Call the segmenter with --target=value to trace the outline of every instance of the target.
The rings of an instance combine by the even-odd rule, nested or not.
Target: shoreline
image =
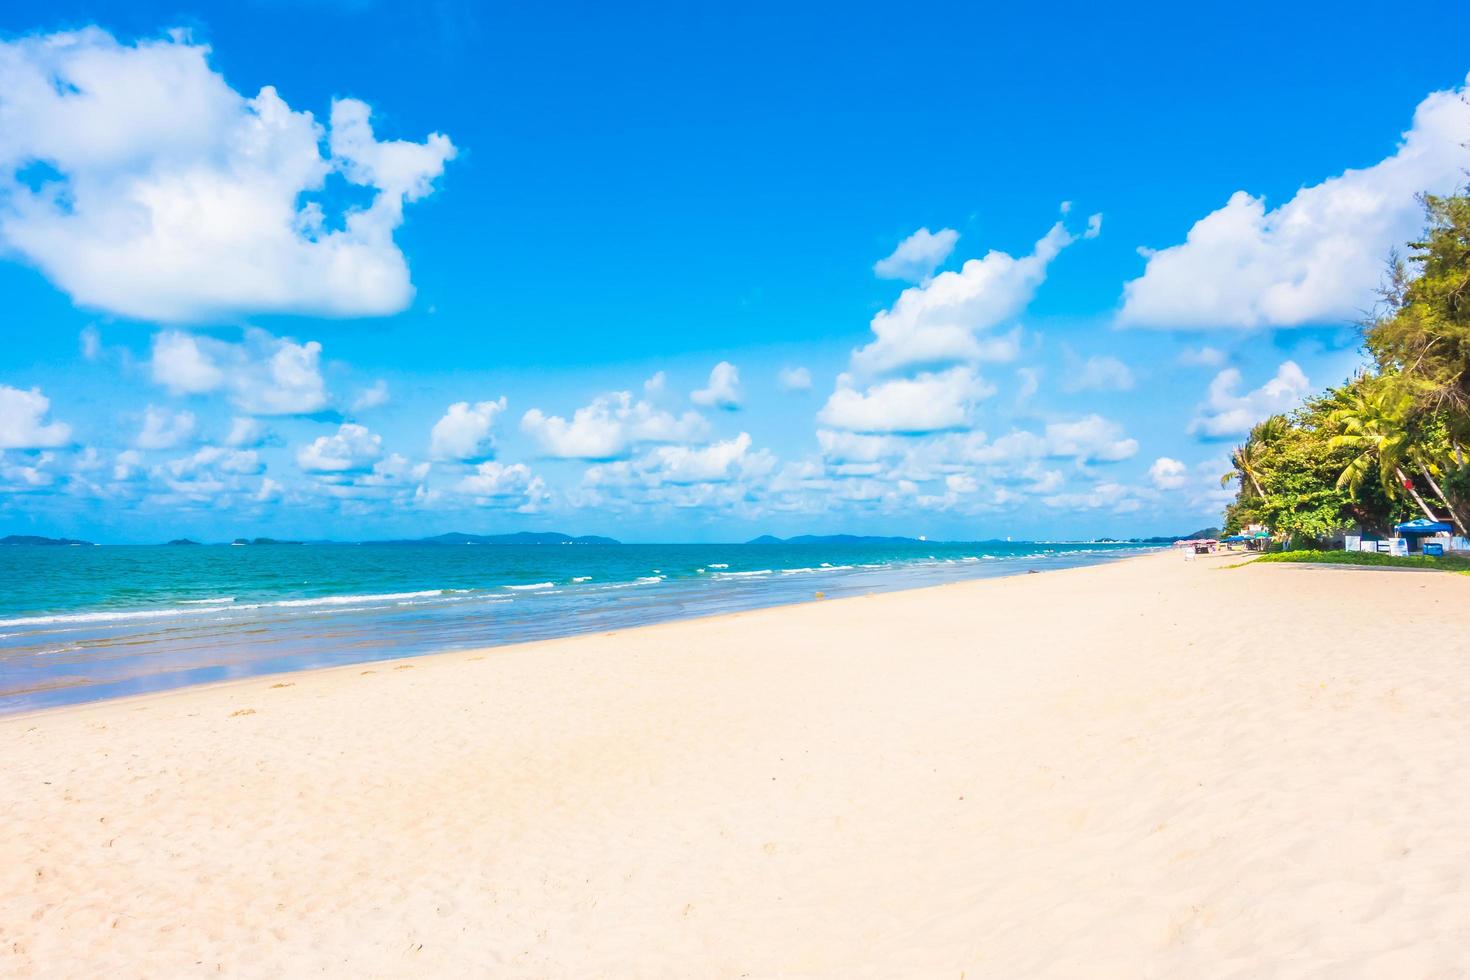
[[[247,660],[229,656],[213,661],[177,662],[172,641],[149,645],[137,659],[136,672],[108,679],[39,673],[30,687],[7,689],[0,684],[0,718],[251,679],[519,645],[740,613],[810,603],[818,593],[828,601],[1070,569],[1125,560],[1159,552],[1157,548],[1137,548],[1108,553],[1085,552],[1022,556],[992,563],[978,559],[865,567],[860,578],[849,567],[766,571],[756,590],[731,599],[714,578],[683,578],[653,584],[647,594],[659,601],[643,605],[631,621],[601,625],[588,622],[609,612],[562,606],[533,615],[531,605],[519,616],[543,636],[518,636],[515,626],[505,627],[506,639],[487,637],[485,643],[447,640],[441,645],[418,634],[386,634],[378,641],[386,650],[357,647],[334,657],[338,663],[322,663],[321,638],[343,629],[329,625],[316,635],[282,636],[275,647],[258,647]],[[350,621],[359,612],[344,601],[355,599],[366,609],[383,609],[382,599],[409,598],[421,603],[427,595],[455,603],[445,623],[469,623],[478,610],[460,605],[464,589],[429,590],[385,595],[374,594],[253,602],[244,606],[197,606],[179,611],[177,605],[110,611],[119,623],[143,615],[148,631],[174,625],[192,630],[221,613],[308,604],[336,607],[335,615],[361,632],[372,620]],[[550,595],[575,596],[577,585],[557,590],[503,593],[484,588],[476,599],[505,609],[510,601],[541,603]],[[241,619],[210,637],[188,637],[195,648],[212,641],[224,652],[240,630],[256,625],[254,620]],[[54,651],[20,649],[16,662],[55,670]],[[87,643],[105,662],[108,649],[129,649],[136,638],[123,633],[106,642]],[[633,583],[617,582],[594,585],[589,594],[627,588]],[[192,680],[195,675],[234,671],[238,676],[225,679]],[[106,617],[110,613],[87,610],[74,614],[84,620]],[[57,703],[12,707],[11,702],[51,699]],[[125,693],[92,694],[121,687]],[[550,631],[539,625],[548,622],[559,624]],[[310,629],[314,622],[303,620],[299,628]],[[166,666],[148,671],[155,660]],[[707,590],[702,593],[679,592],[691,588]],[[956,577],[934,581],[940,573]],[[1011,567],[1013,562],[1040,567]],[[261,619],[274,630],[279,624]],[[718,609],[722,600],[733,608]],[[0,660],[8,652],[0,644]],[[49,615],[35,621],[49,623]]]
[[[1084,567],[673,621],[637,629],[247,679],[0,718],[9,765],[0,771],[0,971],[17,975],[184,972],[659,976],[1233,976],[1277,972],[1425,976],[1459,969],[1470,924],[1465,722],[1470,713],[1469,640],[1456,630],[1470,590],[1463,576],[1296,575],[1288,564],[1226,568],[1157,553]],[[1394,610],[1417,610],[1408,639]]]

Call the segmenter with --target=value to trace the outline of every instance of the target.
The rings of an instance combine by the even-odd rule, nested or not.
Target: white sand
[[[1460,977],[1470,964],[1470,577],[1276,566],[1230,569],[1167,554],[1105,566],[750,613],[511,648],[282,676],[0,719],[0,974],[14,976],[341,975],[559,977]]]

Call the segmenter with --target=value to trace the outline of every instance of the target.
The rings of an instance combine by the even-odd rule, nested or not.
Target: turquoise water
[[[834,597],[1105,561],[1140,550],[1130,545],[984,542],[871,545],[360,545],[0,547],[0,713],[58,705],[252,675],[516,642],[815,599],[817,591]]]

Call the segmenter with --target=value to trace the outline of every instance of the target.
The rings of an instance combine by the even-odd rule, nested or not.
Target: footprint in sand
[[[230,717],[235,717],[248,715],[252,715],[256,713],[255,709],[251,708],[243,708],[235,711],[230,714]]]

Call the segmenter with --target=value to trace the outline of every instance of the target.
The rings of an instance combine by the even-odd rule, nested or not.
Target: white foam
[[[712,563],[708,565],[709,568],[718,569],[728,569],[729,565],[726,563]]]
[[[555,582],[545,582],[525,585],[509,585],[505,586],[506,590],[517,591],[538,591],[555,588]]]
[[[773,570],[768,569],[761,570],[734,572],[726,572],[718,573],[713,577],[718,580],[747,578],[767,576],[774,574]]]
[[[577,583],[581,583],[589,581],[592,579],[592,576],[578,576],[572,578],[570,582]]]

